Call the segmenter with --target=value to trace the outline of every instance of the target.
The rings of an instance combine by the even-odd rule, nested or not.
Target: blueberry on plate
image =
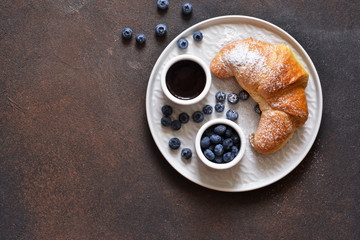
[[[163,116],[161,119],[161,124],[165,127],[166,127],[170,126],[172,121],[170,117],[168,116]]]
[[[234,93],[229,93],[227,99],[229,103],[234,104],[238,103],[239,99],[239,98],[238,94]]]
[[[186,3],[182,5],[182,13],[186,15],[188,15],[192,13],[193,8],[192,4],[188,3]]]
[[[231,150],[231,148],[233,145],[233,140],[230,138],[226,138],[228,139],[224,139],[222,143],[223,146],[226,151]]]
[[[226,113],[227,120],[228,119],[234,121],[238,119],[238,114],[235,110],[229,109]]]
[[[180,129],[181,128],[181,124],[179,120],[173,120],[171,123],[171,129],[175,130],[176,131]]]
[[[182,149],[181,153],[181,157],[187,160],[191,158],[192,157],[192,153],[191,149],[187,148],[183,148],[185,149]]]
[[[205,105],[203,108],[203,113],[207,115],[208,115],[212,114],[213,110],[213,107],[209,105]]]
[[[202,122],[204,119],[204,115],[201,111],[197,111],[193,113],[192,117],[195,122],[198,123]]]
[[[231,148],[231,152],[236,156],[237,155],[239,150],[238,149],[236,146],[232,146]]]
[[[231,135],[231,139],[232,139],[234,144],[236,144],[240,142],[240,138],[238,134],[235,133]]]
[[[203,35],[200,31],[196,31],[195,33],[194,31],[193,38],[194,40],[198,42],[202,40],[203,39]]]
[[[200,146],[203,148],[208,148],[210,145],[210,138],[207,136],[206,136],[202,138],[200,142]]]
[[[162,10],[163,10],[167,9],[169,5],[169,1],[167,0],[158,0],[157,3],[158,8]]]
[[[238,93],[239,99],[244,101],[248,99],[250,95],[249,94],[247,91],[244,90],[240,91],[239,95]]]
[[[173,109],[172,107],[168,105],[163,105],[165,106],[162,106],[161,110],[164,116],[169,116],[173,113]]]
[[[233,160],[234,158],[234,154],[230,152],[228,152],[224,154],[223,157],[224,162],[228,163],[229,162]]]
[[[146,40],[146,36],[145,35],[141,33],[142,34],[138,34],[136,37],[136,42],[139,44],[145,44]]]
[[[223,102],[226,98],[226,94],[222,91],[218,91],[215,95],[216,100],[219,102]]]
[[[215,111],[218,112],[223,112],[225,108],[225,105],[223,103],[219,102],[217,102],[215,106]]]
[[[172,137],[169,141],[169,147],[174,150],[178,149],[180,147],[181,143],[179,139],[175,137],[173,139]]]
[[[261,115],[262,113],[262,112],[260,108],[259,104],[256,104],[254,108],[254,110],[256,113]]]
[[[183,112],[179,114],[179,121],[183,124],[187,123],[188,122],[190,118],[188,114],[184,112]]]
[[[177,43],[179,48],[182,49],[186,49],[188,46],[188,41],[184,38],[180,38]]]
[[[210,149],[207,149],[203,152],[205,156],[208,160],[214,160],[215,158],[215,154]]]
[[[221,156],[224,152],[224,146],[221,144],[217,144],[214,148],[214,152],[216,156]]]
[[[214,133],[219,135],[223,135],[227,129],[225,125],[219,124],[221,125],[217,125],[214,129]]]
[[[156,36],[160,37],[165,36],[167,32],[167,28],[165,24],[158,24],[155,28],[155,32]]]
[[[222,155],[220,156],[216,156],[214,160],[212,160],[216,163],[222,163],[223,161],[223,156]]]
[[[131,30],[133,29],[131,29],[127,27],[128,28],[124,28],[122,31],[122,36],[123,38],[128,40],[132,38],[133,31]]]
[[[218,134],[214,134],[210,136],[210,142],[213,144],[217,144],[221,142],[222,140],[221,136],[217,135]]]
[[[225,139],[226,138],[230,138],[232,136],[233,132],[231,129],[227,129],[224,134]]]

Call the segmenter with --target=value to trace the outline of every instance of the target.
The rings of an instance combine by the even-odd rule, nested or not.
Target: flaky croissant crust
[[[236,41],[230,43],[220,50],[210,64],[210,68],[213,74],[222,79],[234,76],[242,88],[246,90],[259,105],[262,113],[257,131],[251,135],[250,140],[256,151],[263,154],[268,154],[276,151],[283,147],[287,141],[297,129],[305,123],[308,117],[308,111],[305,90],[308,80],[309,75],[300,62],[290,47],[284,44],[271,44],[250,38],[244,40]]]

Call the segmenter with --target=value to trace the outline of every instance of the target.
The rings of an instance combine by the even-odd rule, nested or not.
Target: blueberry
[[[157,3],[158,8],[162,10],[164,10],[168,8],[169,4],[168,0],[158,0]]]
[[[179,48],[182,49],[186,49],[188,46],[188,41],[184,38],[180,38],[177,43]]]
[[[194,40],[198,42],[202,40],[203,38],[203,36],[201,32],[200,31],[196,31],[195,33],[194,31],[193,38]]]
[[[131,30],[133,29],[128,28],[124,28],[122,31],[122,36],[123,38],[128,40],[132,38],[133,31]]]
[[[181,153],[181,157],[185,159],[190,159],[192,157],[192,153],[191,149],[187,148],[183,148],[185,149],[182,149]]]
[[[203,113],[208,115],[212,114],[213,111],[213,107],[209,105],[205,105],[203,108]]]
[[[239,150],[238,149],[236,146],[232,146],[231,149],[231,151],[234,155],[235,157],[237,155]]]
[[[172,121],[170,117],[168,116],[163,116],[161,119],[161,124],[166,127],[170,126]]]
[[[173,120],[171,123],[171,129],[175,130],[176,131],[180,129],[181,128],[181,124],[179,120]]]
[[[238,103],[239,100],[239,96],[235,93],[229,93],[227,99],[229,103],[234,104]]]
[[[221,156],[224,152],[224,148],[222,144],[217,144],[214,148],[214,152],[216,156]]]
[[[214,160],[215,159],[215,155],[210,149],[207,149],[203,152],[205,156],[208,160]]]
[[[192,4],[188,3],[186,3],[182,5],[182,13],[186,15],[188,15],[192,13],[193,8]]]
[[[226,138],[228,139],[224,139],[223,143],[222,141],[222,145],[223,145],[225,150],[227,151],[230,150],[233,145],[233,140],[230,138]]]
[[[219,102],[217,103],[216,103],[215,107],[215,111],[218,112],[223,112],[225,108],[225,105],[223,103]]]
[[[228,119],[234,121],[238,119],[238,114],[235,110],[229,109],[226,113],[227,120]]]
[[[163,105],[165,106],[162,106],[161,110],[164,116],[169,116],[173,113],[173,109],[172,107],[168,105]]]
[[[216,100],[220,102],[223,102],[226,98],[226,94],[222,91],[218,91],[215,95]]]
[[[247,91],[243,90],[238,94],[238,95],[240,99],[241,100],[245,101],[246,100],[249,98],[249,93]]]
[[[204,135],[209,137],[214,134],[213,129],[214,128],[209,128],[205,130]]]
[[[238,134],[232,134],[231,136],[231,140],[232,139],[234,144],[236,144],[240,142],[240,138],[239,138]]]
[[[199,123],[203,121],[204,119],[204,115],[201,111],[197,111],[193,113],[192,118],[196,123]]]
[[[202,138],[200,144],[202,148],[208,148],[210,145],[210,138],[206,136]]]
[[[167,31],[167,28],[165,24],[158,24],[155,29],[156,36],[157,36],[161,37],[166,35]]]
[[[223,159],[223,156],[216,156],[214,160],[215,163],[222,163]]]
[[[211,135],[210,137],[210,141],[212,144],[216,144],[220,143],[222,139],[221,138],[219,135],[213,134],[215,135]]]
[[[259,104],[256,104],[254,108],[254,110],[256,113],[261,115],[262,113],[262,112],[260,108]]]
[[[138,34],[136,37],[136,42],[139,44],[145,44],[146,40],[146,36],[143,34]]]
[[[228,163],[229,162],[233,160],[235,156],[234,155],[233,153],[229,152],[228,152],[224,154],[223,157],[224,162]]]
[[[188,114],[184,112],[182,113],[180,113],[179,116],[179,121],[183,124],[187,123],[188,122],[190,118]]]
[[[180,147],[181,143],[179,139],[175,137],[173,139],[172,137],[169,141],[169,147],[174,150],[178,149]]]
[[[225,125],[221,125],[221,124],[217,126],[214,128],[214,133],[219,135],[223,135],[227,129]]]
[[[230,138],[232,135],[232,130],[231,129],[227,129],[225,132],[224,137],[226,138]]]

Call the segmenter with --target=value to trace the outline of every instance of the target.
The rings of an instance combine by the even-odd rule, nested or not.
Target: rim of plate
[[[304,159],[310,150],[314,143],[319,131],[321,123],[323,110],[323,98],[321,85],[319,77],[315,67],[311,59],[308,54],[304,49],[289,33],[277,26],[265,20],[254,17],[242,15],[226,15],[208,19],[193,25],[182,32],[170,42],[157,59],[149,78],[146,94],[146,112],[149,128],[156,145],[163,156],[174,169],[183,176],[192,182],[209,189],[225,192],[244,192],[259,189],[275,183],[293,171]],[[299,160],[291,167],[278,176],[270,178],[270,180],[256,182],[255,186],[251,183],[240,189],[227,189],[215,187],[204,183],[200,181],[196,181],[186,174],[175,167],[175,165],[165,157],[165,154],[157,140],[154,136],[154,132],[150,124],[150,103],[149,98],[151,93],[150,86],[151,81],[157,73],[155,70],[159,68],[161,58],[168,54],[174,43],[175,45],[179,38],[200,27],[206,27],[211,26],[213,22],[221,22],[215,24],[233,23],[236,21],[243,24],[247,24],[240,21],[247,21],[250,23],[260,24],[267,27],[266,29],[275,33],[285,40],[289,40],[292,45],[297,47],[300,53],[304,55],[306,61],[309,65],[309,71],[312,71],[314,78],[315,76],[314,83],[319,92],[319,96],[316,97],[319,100],[318,105],[320,112],[315,125],[314,133],[306,146],[304,146],[304,150],[298,158]]]

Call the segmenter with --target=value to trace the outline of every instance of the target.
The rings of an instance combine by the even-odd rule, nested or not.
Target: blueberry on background
[[[173,108],[169,105],[166,105],[162,106],[161,110],[163,114],[163,115],[168,116],[170,116],[173,112]]]
[[[172,121],[170,117],[168,116],[163,116],[161,119],[161,124],[166,127],[170,126]]]
[[[181,128],[181,124],[179,120],[173,120],[171,123],[171,129],[175,130],[176,131],[180,129]]]
[[[218,91],[215,95],[216,100],[220,102],[223,102],[226,98],[226,94],[222,91]]]
[[[229,109],[226,113],[226,117],[230,120],[234,121],[238,119],[238,114],[235,110]]]
[[[184,112],[182,113],[180,113],[179,116],[179,121],[184,124],[188,122],[190,118],[188,114]]]
[[[184,38],[180,38],[177,43],[179,48],[182,49],[186,49],[188,46],[188,41]]]
[[[261,115],[262,113],[262,112],[260,108],[259,104],[256,104],[254,108],[254,110],[256,113]]]
[[[205,105],[203,108],[203,113],[207,115],[208,115],[212,114],[213,110],[213,107],[209,105]]]
[[[122,31],[122,36],[123,38],[128,40],[131,39],[133,33],[132,29],[128,28],[124,28]]]
[[[229,93],[227,98],[229,103],[234,104],[238,103],[239,99],[239,98],[238,94],[234,93]]]
[[[188,15],[192,13],[193,8],[192,4],[188,3],[186,3],[182,5],[182,13],[186,15]]]
[[[191,158],[192,157],[192,153],[191,149],[187,148],[183,148],[185,149],[182,149],[181,153],[181,157],[187,160]]]
[[[223,103],[219,102],[217,103],[216,103],[215,107],[215,111],[218,112],[223,112],[225,108],[225,105]]]
[[[156,35],[157,36],[161,37],[166,35],[167,31],[167,28],[165,24],[159,24],[155,27],[155,31]]]
[[[146,36],[145,35],[141,33],[142,34],[138,34],[136,37],[136,42],[139,44],[145,44],[146,40]]]
[[[194,40],[198,42],[202,40],[203,39],[203,35],[200,31],[196,31],[195,33],[194,31],[193,38]]]
[[[157,3],[158,8],[162,10],[163,10],[167,9],[169,5],[169,1],[167,0],[158,0]]]
[[[172,137],[169,141],[169,147],[174,150],[178,149],[180,147],[181,143],[179,139],[175,137],[173,139]]]
[[[193,113],[192,117],[195,122],[198,123],[202,122],[204,119],[204,115],[201,111],[197,111]]]
[[[241,100],[245,101],[246,100],[249,98],[249,93],[247,91],[243,90],[238,94],[238,95],[240,99]]]

